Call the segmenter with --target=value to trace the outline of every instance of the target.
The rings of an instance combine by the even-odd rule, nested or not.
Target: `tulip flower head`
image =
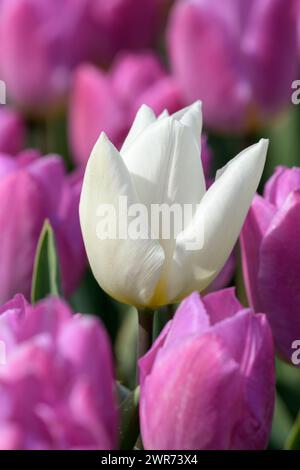
[[[169,54],[173,72],[181,87],[184,98],[189,102],[199,98],[203,100],[206,124],[219,131],[243,131],[255,128],[263,121],[290,104],[291,84],[297,77],[298,63],[297,38],[297,21],[296,2],[292,0],[214,0],[180,0],[175,3],[171,14],[167,33]]]
[[[79,224],[78,207],[82,178],[81,173],[75,172],[67,176],[62,159],[56,155],[49,155],[42,158],[38,151],[27,150],[14,157],[4,154],[0,154],[0,214],[2,241],[0,248],[0,302],[6,301],[17,293],[23,293],[28,299],[30,292],[34,260],[38,241],[45,219],[49,219],[55,234],[62,276],[63,291],[68,295],[77,287],[85,268],[86,262],[83,243]]]
[[[57,298],[47,298],[34,305],[28,304],[23,296],[19,294],[0,308],[0,354],[5,353],[0,361],[0,450],[56,450],[79,449],[114,449],[117,444],[117,414],[114,390],[114,381],[111,348],[105,331],[99,320],[87,315],[74,315],[65,302]]]
[[[153,44],[163,19],[162,2],[166,5],[166,0],[108,0],[5,0],[0,2],[0,41],[1,45],[0,72],[1,77],[6,82],[8,95],[23,106],[44,113],[50,110],[56,110],[64,100],[68,91],[73,72],[80,63],[87,62],[108,65],[118,51],[127,49],[132,50],[147,48]]]
[[[120,148],[138,109],[144,103],[148,103],[158,114],[166,107],[171,111],[175,111],[181,107],[181,100],[177,84],[173,78],[167,74],[157,56],[153,53],[136,54],[131,53],[122,55],[117,58],[108,72],[104,72],[90,64],[80,65],[74,75],[73,84],[70,97],[69,120],[69,134],[72,153],[77,164],[85,164],[101,131],[105,131],[116,147]]]
[[[184,300],[178,308],[172,321],[167,324],[151,349],[139,362],[141,394],[140,403],[140,413],[141,433],[145,449],[185,450],[240,449],[264,449],[267,444],[271,426],[274,402],[274,354],[271,330],[265,315],[255,315],[251,309],[244,309],[235,297],[233,289],[228,289],[200,298],[199,293],[194,293]]]
[[[263,197],[257,195],[254,199],[241,234],[241,241],[243,270],[248,298],[250,303],[256,311],[262,311],[267,314],[272,328],[277,350],[282,357],[292,363],[293,347],[293,342],[300,339],[300,297],[299,293],[300,275],[300,252],[299,248],[300,230],[300,168],[292,168],[278,167],[274,174],[266,184]]]
[[[90,264],[95,277],[102,288],[117,300],[140,307],[155,307],[178,301],[195,290],[201,291],[216,277],[228,258],[236,241],[257,187],[264,167],[268,142],[263,140],[243,151],[218,172],[215,181],[207,191],[200,157],[202,118],[200,101],[170,116],[166,111],[157,118],[151,108],[142,105],[119,153],[102,132],[92,152],[86,168],[80,202],[80,220],[85,245]]]

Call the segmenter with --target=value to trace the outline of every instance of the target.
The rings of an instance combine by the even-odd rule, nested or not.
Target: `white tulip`
[[[152,308],[178,301],[195,290],[201,291],[211,282],[223,267],[235,244],[263,171],[269,141],[264,139],[240,153],[218,172],[214,184],[206,191],[200,155],[200,139],[202,124],[201,103],[197,102],[171,116],[166,112],[157,118],[149,107],[142,105],[120,152],[113,146],[104,133],[101,134],[91,154],[85,172],[80,203],[80,222],[88,258],[95,277],[102,288],[113,297],[123,302],[142,308],[147,307]],[[100,239],[97,235],[97,225],[99,221],[99,206],[110,203],[115,209],[120,196],[126,196],[129,205],[141,203],[148,208],[154,204],[193,204],[196,209],[175,239],[152,239],[152,227],[143,227],[149,236],[136,239],[131,237]],[[189,250],[188,241],[203,231],[203,244],[196,250]]]

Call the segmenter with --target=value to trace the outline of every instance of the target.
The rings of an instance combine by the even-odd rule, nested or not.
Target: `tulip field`
[[[135,466],[138,461],[147,464],[200,464],[200,451],[249,451],[300,450],[300,0],[51,0],[0,0],[0,462],[4,451],[97,451],[97,464]]]

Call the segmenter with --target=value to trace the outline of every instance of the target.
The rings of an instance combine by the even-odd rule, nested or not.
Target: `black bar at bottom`
[[[74,464],[85,469],[87,464],[91,468],[95,468],[120,465],[129,468],[136,468],[140,465],[189,465],[193,467],[201,465],[224,465],[232,463],[241,464],[245,462],[249,464],[255,464],[256,462],[262,464],[282,464],[286,467],[289,463],[293,464],[293,461],[299,463],[300,451],[81,451],[0,451],[0,465],[7,464],[17,464],[23,467],[28,464],[36,464],[51,468],[57,464]]]

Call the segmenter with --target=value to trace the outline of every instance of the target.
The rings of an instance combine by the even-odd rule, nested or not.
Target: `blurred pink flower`
[[[173,320],[168,323],[150,350],[139,362],[141,392],[140,405],[140,418],[142,439],[145,449],[183,450],[222,449],[264,449],[268,442],[273,412],[275,383],[274,372],[274,357],[271,331],[265,315],[254,315],[250,309],[244,309],[235,297],[233,289],[226,289],[202,298],[195,292],[182,302],[176,312]]]
[[[159,0],[112,0],[105,2],[97,0],[2,0],[0,7],[0,42],[1,46],[0,63],[1,78],[6,82],[8,94],[22,105],[39,111],[58,106],[67,91],[74,68],[83,61],[90,61],[103,64],[109,62],[117,51],[126,48],[143,48],[151,45],[155,39],[161,16]]]
[[[4,302],[18,292],[22,293],[28,298],[30,294],[31,281],[35,251],[38,239],[45,219],[49,219],[55,233],[62,273],[63,290],[68,294],[76,287],[81,277],[86,261],[79,223],[78,208],[81,185],[81,172],[66,175],[62,159],[58,156],[49,156],[41,158],[38,152],[28,150],[13,158],[4,154],[0,154],[0,219],[1,233],[0,256],[0,301]]]
[[[263,311],[267,314],[273,333],[277,350],[282,357],[290,362],[293,352],[292,345],[293,341],[300,338],[300,294],[299,290],[300,276],[300,168],[292,168],[278,167],[273,175],[266,184],[263,197],[257,195],[254,199],[241,234],[241,241],[243,268],[244,277],[249,301],[256,311]]]
[[[223,0],[221,9],[219,0],[187,0],[177,1],[171,14],[168,29],[168,46],[172,67],[187,102],[199,99],[203,101],[204,120],[210,126],[216,129],[228,131],[245,130],[255,126],[262,120],[290,103],[292,81],[297,78],[298,62],[296,32],[296,13],[295,0]]]
[[[6,351],[6,363],[0,366],[0,449],[16,450],[61,449],[114,449],[117,442],[117,417],[115,400],[111,350],[108,338],[100,322],[95,318],[85,315],[74,315],[63,301],[57,298],[49,298],[38,303],[34,307],[28,304],[22,295],[18,295],[0,308],[0,340],[4,342]]]
[[[6,106],[0,106],[0,153],[5,153],[9,154],[14,155],[21,150],[24,144],[25,138],[25,125],[21,117],[17,112]]]
[[[159,33],[162,27],[169,8],[174,0],[112,0],[106,1],[100,0],[96,0],[92,6],[93,14],[97,19],[101,36],[101,44],[99,44],[100,56],[102,60],[108,62],[121,50],[140,50],[148,47],[152,45],[157,41]]]
[[[71,94],[69,119],[70,125],[69,130],[71,146],[76,162],[80,164],[85,164],[100,133],[103,129],[118,148],[125,138],[137,111],[142,104],[147,104],[158,114],[166,108],[172,113],[180,107],[181,101],[175,81],[167,74],[159,60],[155,55],[149,52],[142,54],[129,54],[119,57],[114,63],[110,71],[106,73],[91,65],[83,65],[79,67],[75,75]]]

